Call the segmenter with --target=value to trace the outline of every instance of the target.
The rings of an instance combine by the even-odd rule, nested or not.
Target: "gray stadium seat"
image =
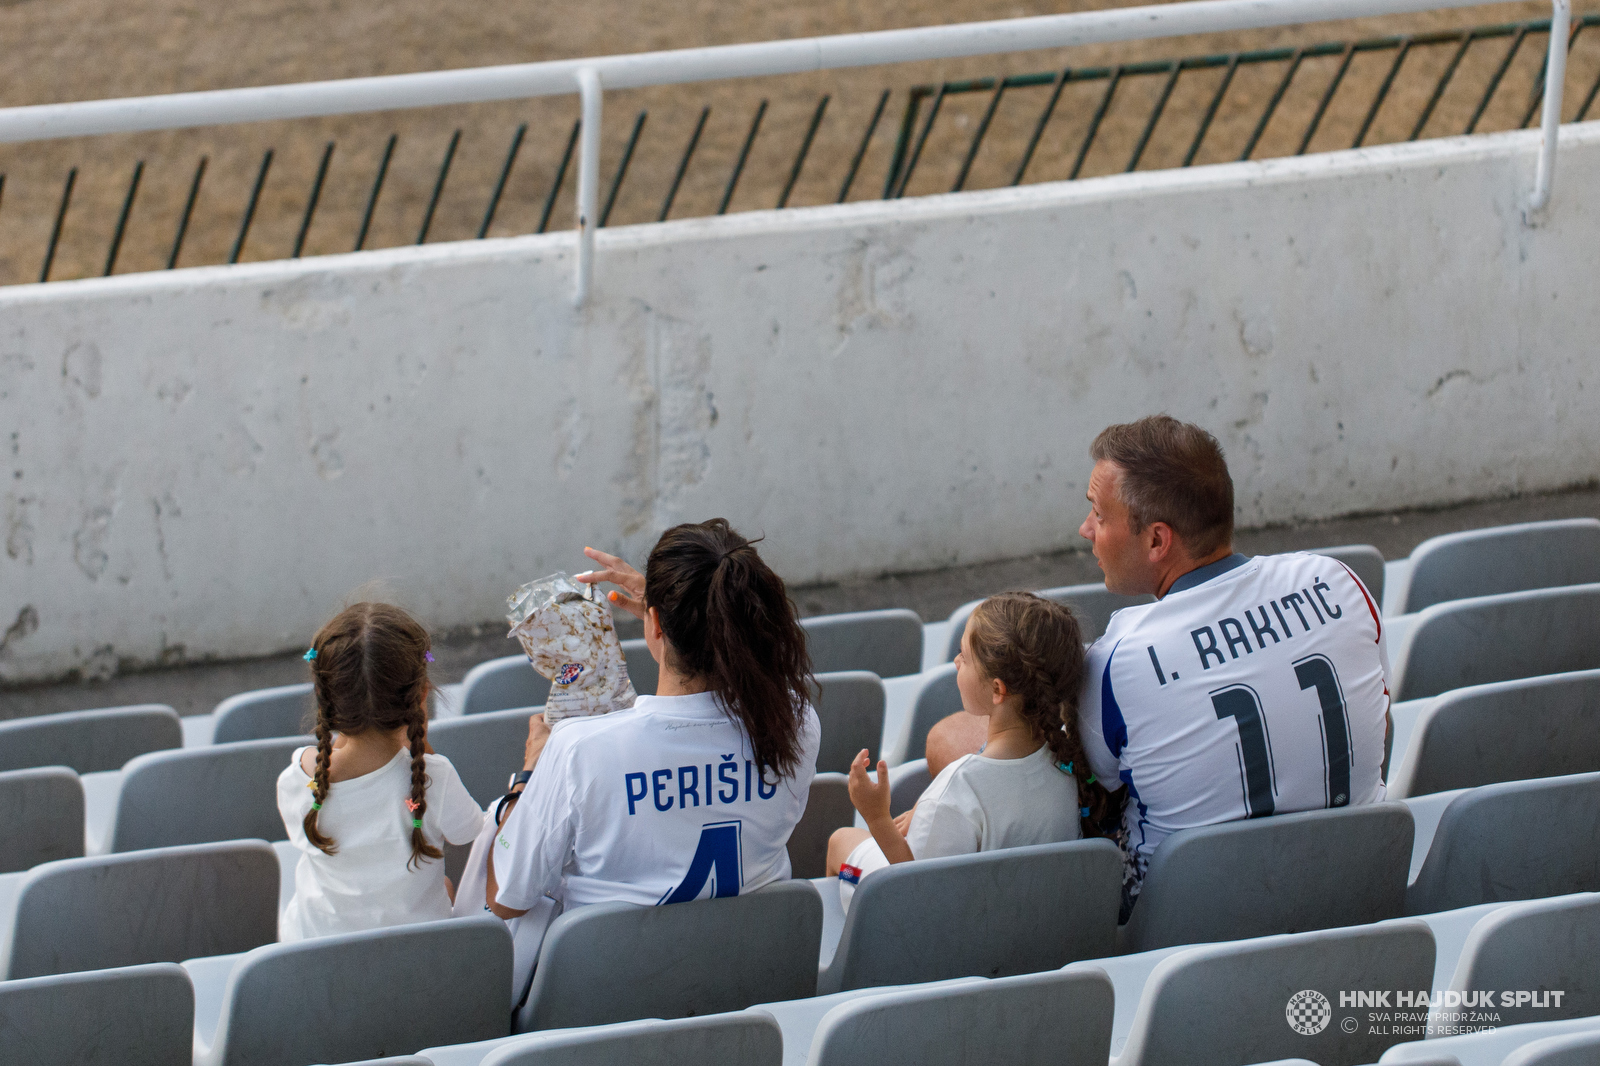
[[[1118,1066],[1234,1066],[1299,1055],[1325,1066],[1347,1066],[1373,1062],[1389,1046],[1409,1037],[1387,1035],[1387,1026],[1356,1025],[1353,1033],[1344,1032],[1343,1018],[1357,1015],[1355,1009],[1338,1007],[1340,990],[1429,989],[1434,967],[1435,942],[1426,924],[1414,918],[1367,925],[1201,946],[1180,951],[1157,964],[1146,985]],[[1285,1023],[1290,1014],[1318,1022],[1316,996],[1296,1012],[1290,999],[1307,992],[1323,997],[1332,1015],[1323,1029],[1304,1035]]]
[[[1093,641],[1103,633],[1113,613],[1126,607],[1154,602],[1155,597],[1148,595],[1127,596],[1110,592],[1101,582],[1090,583],[1056,588],[1037,590],[1036,594],[1043,598],[1068,605],[1081,625],[1084,641]],[[974,600],[957,608],[950,616],[944,663],[952,662],[960,649],[960,644],[969,616],[981,600]]]
[[[810,879],[825,876],[828,839],[835,829],[854,824],[855,810],[848,793],[848,775],[841,773],[818,773],[812,780],[805,812],[789,838],[787,848],[791,864],[791,878]]]
[[[1398,701],[1428,697],[1462,687],[1549,674],[1600,668],[1600,640],[1596,636],[1596,620],[1600,618],[1600,583],[1456,600],[1438,604],[1421,611],[1392,658],[1397,681],[1393,697]]]
[[[307,736],[227,743],[146,754],[132,761],[125,770],[118,797],[108,850],[114,852],[239,839],[286,840],[287,834],[277,807],[276,780],[289,764],[293,750],[315,742]]]
[[[1487,902],[1522,900],[1600,890],[1600,850],[1592,845],[1596,826],[1600,824],[1600,772],[1539,780],[1488,785],[1461,793],[1445,808],[1424,863],[1407,892],[1407,912],[1417,914],[1455,909]]]
[[[1592,517],[1518,524],[1452,533],[1426,540],[1412,552],[1409,583],[1402,601],[1401,613],[1413,613],[1445,601],[1537,589],[1600,582],[1600,521]]]
[[[1173,832],[1153,853],[1138,902],[1120,938],[1120,950],[1131,954],[1174,945],[1221,941],[1369,923],[1403,915],[1413,836],[1412,816],[1402,803],[1379,803],[1237,821]]]
[[[83,787],[76,773],[60,766],[0,772],[0,874],[27,870],[41,863],[84,855],[84,824],[85,801]]]
[[[1397,1045],[1384,1054],[1380,1061],[1383,1065],[1434,1066],[1443,1056],[1454,1056],[1460,1066],[1526,1066],[1526,1062],[1514,1056],[1535,1045],[1559,1046],[1559,1042],[1577,1036],[1600,1037],[1600,1018],[1587,1018],[1499,1027],[1463,1035],[1435,1037],[1419,1043]],[[1593,1066],[1594,1059],[1578,1058],[1582,1066]]]
[[[279,864],[271,845],[261,841],[235,841],[223,844],[204,844],[46,863],[16,877],[14,905],[0,908],[0,962],[6,979],[161,962],[242,951],[277,939]]]
[[[1481,685],[1452,691],[1432,699],[1419,715],[1403,758],[1390,776],[1389,795],[1397,799],[1489,784],[1600,771],[1600,669]]]
[[[822,1019],[811,1044],[807,1066],[965,1066],[976,1063],[1049,1063],[1053,1066],[1106,1066],[1110,1046],[1114,1001],[1112,984],[1101,971],[1034,973],[969,984],[943,985],[863,997],[835,1006]]]
[[[818,690],[812,698],[821,726],[821,741],[816,766],[819,772],[847,773],[853,759],[863,749],[867,749],[874,760],[880,757],[885,701],[883,684],[876,674],[865,671],[844,671],[816,675]]]
[[[814,672],[819,673],[865,670],[884,678],[919,673],[922,662],[923,622],[914,612],[903,608],[818,616],[801,620]]]
[[[128,760],[147,752],[180,747],[183,741],[179,715],[166,705],[142,705],[46,715],[0,722],[0,771],[46,766],[65,766],[81,774],[120,769]]]
[[[815,965],[821,938],[822,908],[814,885],[790,879],[738,896],[651,907],[611,902],[580,907],[558,916],[545,935],[526,1002],[517,1013],[517,1032],[596,1025],[647,1018],[673,1018],[740,1010],[756,1003],[807,997],[815,991]]]
[[[401,1055],[370,1059],[366,1059],[355,1062],[341,1064],[341,1066],[434,1066],[430,1059],[413,1055]]]
[[[904,757],[908,760],[924,759],[928,732],[942,719],[963,709],[956,681],[956,666],[948,663],[924,673],[919,680],[919,686],[912,700]]]
[[[1371,545],[1343,545],[1308,550],[1308,554],[1320,555],[1338,560],[1350,568],[1362,582],[1371,596],[1375,605],[1381,606],[1385,587],[1385,559],[1379,550]]]
[[[1123,863],[1116,845],[1106,840],[1085,840],[923,860],[889,866],[862,879],[854,894],[836,952],[817,980],[818,995],[873,986],[932,981],[965,976],[997,977],[1057,968],[1077,960],[1113,954]]]
[[[529,718],[540,710],[534,706],[515,709],[476,713],[470,716],[435,721],[429,725],[428,738],[435,751],[450,760],[465,786],[479,804],[487,807],[497,802],[505,793],[510,775],[522,769]]]
[[[506,709],[542,707],[547,701],[550,685],[549,681],[534,670],[526,655],[517,654],[480,663],[468,672],[463,680],[459,699],[461,716],[467,716]]]
[[[156,964],[0,982],[0,1055],[6,1062],[39,1066],[190,1066],[195,998],[188,975],[176,964]]]
[[[504,923],[490,916],[429,922],[262,946],[240,957],[228,972],[213,1033],[207,1041],[207,1021],[197,1019],[194,1066],[287,1066],[292,1063],[339,1063],[413,1052],[427,1046],[483,1040],[508,1034],[513,945]]]
[[[1517,1049],[1503,1060],[1502,1066],[1591,1066],[1600,1061],[1600,1030],[1586,1033],[1578,1033],[1536,1040]]]
[[[213,712],[215,723],[212,739],[213,743],[221,743],[304,735],[314,731],[315,719],[312,684],[307,682],[298,684],[245,692],[228,698],[219,703]]]
[[[1600,1015],[1600,902],[1600,894],[1586,893],[1510,905],[1480,918],[1468,936],[1447,989],[1462,992],[1493,989],[1494,1003],[1483,1011],[1498,1014],[1497,1025],[1512,1025]],[[1502,1003],[1501,990],[1537,993],[1562,990],[1560,1001]]]
[[[703,1066],[715,1063],[730,1066],[781,1066],[783,1055],[782,1032],[771,1016],[755,1011],[670,1020],[638,1020],[590,1028],[533,1035],[497,1048],[484,1057],[481,1066],[616,1066],[625,1062],[658,1066]]]
[[[891,814],[897,817],[905,811],[911,809],[932,781],[926,758],[921,758],[890,769],[891,793]]]

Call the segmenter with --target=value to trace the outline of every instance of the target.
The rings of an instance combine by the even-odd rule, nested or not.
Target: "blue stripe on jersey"
[[[1191,571],[1179,577],[1168,589],[1166,595],[1192,588],[1239,567],[1250,561],[1249,557],[1235,551],[1229,556]]]
[[[1119,772],[1119,776],[1127,788],[1130,796],[1137,806],[1140,816],[1137,823],[1139,831],[1139,840],[1136,845],[1130,841],[1134,854],[1138,855],[1146,842],[1146,832],[1148,808],[1142,801],[1132,779],[1131,770],[1124,769]]]
[[[1108,657],[1105,666],[1102,679],[1102,733],[1106,744],[1112,755],[1119,758],[1127,742],[1127,730],[1125,721],[1114,694],[1110,674],[1112,663],[1117,650],[1120,646],[1120,639]]]

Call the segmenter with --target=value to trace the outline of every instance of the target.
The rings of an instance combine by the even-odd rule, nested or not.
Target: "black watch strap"
[[[512,774],[508,783],[508,792],[513,789],[525,785],[531,777],[532,770],[522,770]]]

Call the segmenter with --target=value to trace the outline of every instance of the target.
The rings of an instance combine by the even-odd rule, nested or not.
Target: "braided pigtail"
[[[1036,740],[1047,746],[1059,768],[1073,776],[1077,785],[1083,837],[1114,837],[1120,827],[1124,795],[1108,791],[1096,778],[1089,765],[1078,730],[1078,699],[1086,671],[1081,628],[1068,608],[1030,593],[1012,592],[988,598],[972,612],[970,642],[976,664],[987,677],[1001,679],[1009,691],[1022,697],[1021,715],[1029,724]]]
[[[410,797],[406,804],[412,820],[411,842],[412,846],[412,856],[407,866],[418,865],[425,859],[439,859],[444,856],[440,849],[428,843],[422,829],[423,820],[427,804],[426,797],[427,779],[424,747],[426,728],[425,720],[419,717],[408,726],[408,736],[410,747],[412,776]]]
[[[329,786],[328,776],[332,750],[332,731],[329,727],[326,718],[320,711],[320,702],[316,728],[317,752],[315,771],[311,784],[313,793],[313,802],[303,821],[303,827],[308,841],[326,854],[333,855],[338,851],[335,841],[322,833],[318,827],[318,813],[328,794]]]

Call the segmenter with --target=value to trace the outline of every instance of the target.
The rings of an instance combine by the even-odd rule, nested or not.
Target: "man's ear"
[[[1163,522],[1152,522],[1144,532],[1149,561],[1154,565],[1166,560],[1173,551],[1175,546],[1175,535],[1170,526]]]

